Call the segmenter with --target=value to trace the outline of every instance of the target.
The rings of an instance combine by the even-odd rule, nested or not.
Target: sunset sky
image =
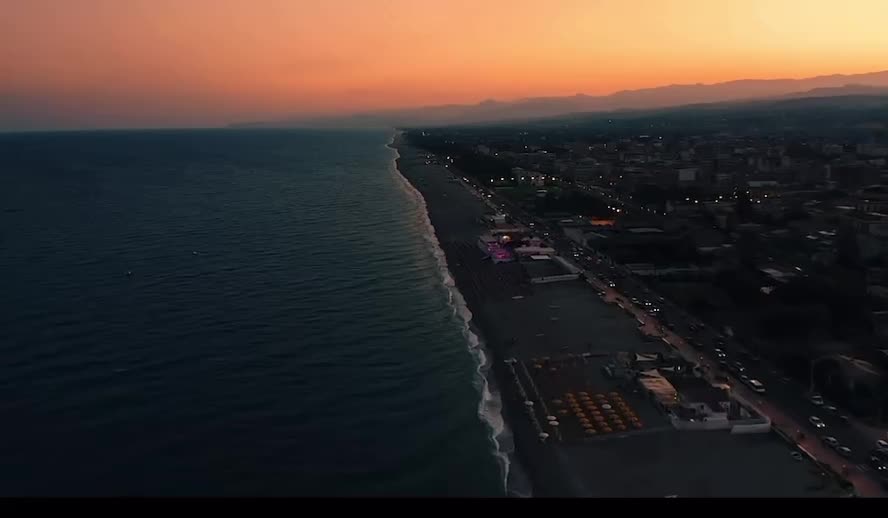
[[[360,110],[549,95],[594,94],[674,83],[716,82],[742,78],[803,77],[836,73],[861,73],[888,69],[888,0],[873,0],[491,0],[0,0],[0,129],[168,126],[208,126],[310,113],[346,113]]]

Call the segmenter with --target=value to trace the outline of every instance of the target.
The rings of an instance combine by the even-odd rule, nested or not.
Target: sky
[[[0,0],[0,129],[212,126],[309,114],[341,114],[378,109],[583,93],[594,94],[679,83],[707,83],[746,78],[797,78],[836,73],[862,73],[888,69],[888,0],[475,0]]]

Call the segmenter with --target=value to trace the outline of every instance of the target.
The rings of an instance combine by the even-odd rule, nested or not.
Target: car
[[[822,407],[825,410],[832,413],[837,412],[838,408],[832,405],[826,405]]]
[[[609,281],[607,284],[609,288],[616,288],[616,284],[612,281]]]
[[[882,440],[877,440],[876,443],[876,448],[879,449],[888,450],[888,441]]]
[[[836,450],[840,455],[846,458],[850,458],[852,454],[852,450],[849,448],[845,446],[840,446],[836,448]]]
[[[879,456],[870,455],[868,465],[878,472],[883,472],[888,471],[888,467]]]
[[[701,343],[698,341],[690,337],[685,337],[685,340],[687,344],[693,348],[698,350],[703,348]]]
[[[850,418],[846,415],[840,415],[839,414],[838,419],[842,425],[849,425],[850,423]]]
[[[800,452],[796,451],[791,451],[790,455],[794,460],[798,461],[802,461],[803,457]]]
[[[766,390],[763,384],[759,381],[755,379],[749,379],[748,383],[747,383],[750,388],[757,393],[762,394],[766,393]]]
[[[826,428],[826,425],[819,417],[815,416],[811,416],[810,418],[809,416],[809,421],[815,428],[820,429]]]
[[[835,448],[839,446],[839,442],[835,437],[829,436],[822,436],[821,441],[826,445],[830,447]]]
[[[745,384],[749,384],[748,383],[750,380],[748,376],[744,374],[741,374],[739,377],[740,381]]]
[[[713,351],[718,359],[726,359],[727,357],[726,353],[721,349],[717,348],[713,350]]]
[[[740,362],[736,361],[731,364],[731,370],[736,373],[740,374],[744,373],[746,369],[745,368]]]
[[[818,406],[822,406],[824,405],[824,401],[821,395],[817,394],[812,394],[814,395],[811,395],[809,400],[813,405]]]
[[[727,370],[728,364],[726,360],[720,360],[719,359],[718,364],[721,369],[723,369]]]

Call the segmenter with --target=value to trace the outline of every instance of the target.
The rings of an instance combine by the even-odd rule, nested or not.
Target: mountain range
[[[849,75],[831,75],[800,79],[777,79],[769,80],[749,79],[710,84],[669,85],[660,87],[620,91],[609,95],[595,96],[580,94],[564,97],[540,97],[509,101],[488,100],[472,105],[448,105],[374,111],[341,116],[301,118],[296,117],[275,121],[235,124],[231,126],[242,128],[299,127],[383,127],[436,126],[528,120],[582,113],[663,108],[690,104],[814,97],[877,95],[888,95],[888,71]]]

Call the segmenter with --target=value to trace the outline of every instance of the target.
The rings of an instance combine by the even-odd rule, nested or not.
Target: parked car
[[[852,454],[852,450],[848,447],[844,446],[840,446],[836,448],[836,450],[839,454],[846,458],[850,458]]]
[[[883,473],[888,470],[888,466],[886,466],[885,462],[879,457],[874,455],[870,455],[868,465],[878,472]]]
[[[809,416],[809,421],[815,428],[820,429],[826,428],[826,425],[819,417],[815,416],[811,416],[810,418]]]
[[[822,407],[824,408],[823,409],[829,412],[835,413],[838,410],[837,407],[836,407],[832,405],[826,405]]]
[[[878,440],[877,439],[876,444],[877,449],[879,449],[888,450],[888,441],[882,440]]]
[[[796,451],[792,451],[790,454],[790,455],[794,460],[798,461],[802,461],[804,459],[803,458],[800,452]]]
[[[839,442],[835,437],[829,436],[822,436],[821,441],[826,445],[832,448],[835,448],[839,446]]]
[[[713,350],[713,351],[718,359],[726,359],[727,357],[726,353],[721,349],[717,348]]]
[[[823,406],[824,402],[824,401],[821,395],[817,394],[812,394],[814,395],[811,395],[809,400],[813,405],[818,406]]]

